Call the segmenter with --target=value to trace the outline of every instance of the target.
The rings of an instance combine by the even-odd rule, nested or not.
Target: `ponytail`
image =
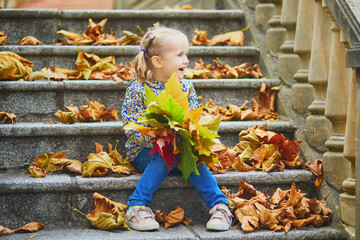
[[[144,36],[140,44],[141,49],[139,53],[136,55],[135,60],[135,68],[137,76],[137,80],[140,84],[141,83],[145,82],[148,78],[150,74],[150,70],[149,61],[151,57],[151,56],[148,51],[150,42],[154,39],[154,35],[149,32],[144,35]]]

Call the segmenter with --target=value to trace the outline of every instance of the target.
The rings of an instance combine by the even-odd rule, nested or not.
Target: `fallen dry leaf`
[[[3,121],[9,123],[15,124],[17,121],[17,117],[16,115],[12,113],[0,112],[0,121]]]
[[[184,209],[177,205],[177,208],[169,213],[165,218],[165,230],[169,227],[182,222],[184,218]]]
[[[34,63],[12,52],[4,51],[0,51],[0,80],[17,80],[17,79],[25,77],[32,72],[33,72],[32,66],[34,66]]]
[[[0,237],[1,235],[5,235],[12,234],[18,232],[36,232],[44,228],[44,224],[37,222],[30,222],[16,229],[12,230],[6,227],[0,225]]]
[[[7,36],[4,32],[0,32],[0,45],[7,45],[7,39],[6,41]]]
[[[81,212],[77,209],[74,209],[85,216],[90,222],[93,226],[99,229],[108,231],[112,230],[116,228],[120,228],[124,230],[131,230],[126,223],[125,210],[128,206],[118,202],[115,202],[96,192],[93,194],[94,202],[94,210],[87,215]]]
[[[38,44],[44,45],[43,43],[36,38],[32,36],[28,36],[24,37],[20,42],[19,45],[40,45]]]

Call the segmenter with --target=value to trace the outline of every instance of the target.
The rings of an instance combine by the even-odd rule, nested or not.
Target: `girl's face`
[[[157,81],[162,81],[166,82],[171,77],[172,73],[176,72],[179,79],[182,79],[184,76],[184,72],[189,62],[187,57],[188,51],[188,39],[182,35],[172,36],[168,42],[164,54],[160,58],[161,63],[161,67],[157,68],[154,76]]]

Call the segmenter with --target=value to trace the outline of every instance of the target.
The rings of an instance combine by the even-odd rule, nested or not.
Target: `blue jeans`
[[[152,148],[144,148],[132,163],[143,173],[136,186],[136,188],[129,200],[127,204],[129,205],[144,205],[148,207],[154,193],[169,173],[168,168],[164,161],[158,153],[148,156]],[[228,206],[228,201],[226,197],[219,188],[215,179],[205,164],[201,163],[198,167],[199,175],[197,175],[192,172],[188,178],[208,207],[210,209],[219,203],[224,203]],[[180,172],[174,164],[171,173]]]

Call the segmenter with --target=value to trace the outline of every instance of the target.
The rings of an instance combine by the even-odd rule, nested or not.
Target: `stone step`
[[[230,240],[234,239],[251,240],[263,240],[267,239],[278,240],[284,239],[295,240],[303,239],[310,240],[343,240],[347,239],[343,232],[333,227],[326,227],[316,228],[306,227],[290,231],[286,234],[282,232],[273,232],[270,230],[258,230],[251,233],[245,233],[239,227],[236,229],[223,232],[206,231],[204,224],[186,227],[183,225],[179,225],[171,227],[165,230],[163,226],[160,226],[160,230],[147,232],[115,230],[111,231],[103,231],[90,226],[86,227],[64,227],[50,228],[46,227],[38,232],[36,235],[36,239],[43,240],[53,239],[80,240],[95,240],[99,239],[116,240],[121,239],[146,240],[150,239],[167,240],[179,239],[180,240],[190,239],[219,240]],[[2,239],[7,240],[20,240],[27,239],[33,235],[33,233],[17,233],[12,235],[2,236]]]
[[[56,124],[45,124],[41,122],[29,123],[19,122],[13,125],[9,124],[1,124],[0,139],[0,161],[1,163],[0,170],[24,169],[30,166],[34,161],[36,156],[49,152],[59,152],[65,150],[70,150],[65,155],[71,159],[77,159],[83,162],[86,161],[88,154],[95,151],[94,142],[98,142],[106,147],[109,142],[114,145],[118,139],[119,143],[117,150],[125,157],[126,152],[124,146],[126,137],[122,129],[123,125],[122,121],[107,121],[102,123],[98,122],[67,124],[58,123]],[[238,135],[240,131],[256,125],[263,126],[266,122],[260,121],[233,121],[229,122],[221,122],[219,130],[220,140],[225,144],[230,147],[234,146],[238,141]],[[267,131],[268,130],[284,134],[285,137],[292,139],[295,129],[289,122],[282,121],[276,122],[267,122]]]
[[[49,227],[56,226],[89,226],[88,220],[82,215],[72,210],[76,208],[87,214],[94,208],[93,192],[97,192],[114,201],[126,203],[135,188],[140,176],[135,174],[125,177],[120,177],[112,175],[101,177],[83,178],[82,176],[63,173],[56,173],[47,175],[43,178],[34,178],[30,174],[16,173],[0,173],[0,213],[1,217],[0,224],[12,228],[33,221],[41,222]],[[278,187],[284,190],[291,188],[291,183],[295,183],[297,187],[310,198],[316,197],[314,189],[315,177],[310,171],[298,169],[286,169],[281,172],[271,172],[267,173],[259,171],[241,172],[234,170],[229,171],[224,174],[214,174],[219,187],[225,186],[233,192],[237,192],[241,180],[246,181],[260,191],[266,191],[271,196]],[[201,224],[205,223],[209,211],[203,201],[189,182],[184,180],[181,175],[169,175],[155,193],[151,202],[151,207],[154,211],[158,209],[168,212],[175,209],[175,206],[165,199],[173,201],[184,208],[186,216]]]
[[[85,103],[86,98],[92,101],[97,101],[105,105],[106,108],[114,108],[120,113],[128,81],[119,84],[114,81],[90,80],[70,80],[57,82],[55,81],[40,80],[31,82],[11,81],[0,81],[0,111],[15,113],[20,121],[27,122],[45,122],[58,119],[53,115],[58,110],[63,110],[70,102],[75,106],[79,107]],[[266,83],[268,87],[277,86],[280,80],[274,79],[205,79],[203,80],[192,80],[198,95],[204,97],[200,102],[207,102],[209,97],[216,104],[225,106],[229,104],[242,105],[246,100],[250,101],[247,107],[252,108],[251,98],[256,99],[256,93],[259,89],[262,82]]]
[[[124,36],[123,31],[126,30],[139,34],[138,25],[145,31],[156,22],[160,22],[161,25],[178,29],[184,32],[190,39],[195,35],[194,31],[197,27],[200,30],[207,30],[209,38],[217,34],[221,34],[231,31],[240,30],[246,27],[245,17],[243,11],[239,10],[191,10],[187,11],[169,10],[65,10],[59,11],[55,9],[0,9],[0,20],[1,24],[0,29],[8,35],[7,42],[12,45],[18,44],[22,38],[29,35],[33,35],[45,44],[52,44],[56,43],[58,38],[66,38],[61,34],[55,33],[60,30],[66,30],[71,32],[84,33],[88,25],[90,17],[95,23],[99,23],[102,19],[109,18],[104,29],[105,33],[109,33],[109,28],[112,27],[116,36],[120,37]],[[246,40],[245,44],[251,41],[250,32],[247,32]]]
[[[8,51],[13,52],[31,61],[36,65],[32,67],[36,72],[44,67],[50,68],[52,64],[56,67],[71,69],[76,69],[75,63],[79,50],[88,53],[95,54],[101,57],[114,56],[117,64],[123,64],[127,65],[129,61],[134,61],[135,56],[140,50],[139,46],[61,46],[38,45],[34,46],[0,46],[0,51]],[[197,62],[201,57],[205,64],[212,63],[212,60],[218,57],[222,62],[231,66],[239,65],[245,62],[249,62],[253,64],[259,63],[259,51],[257,47],[249,46],[240,47],[232,46],[189,46],[189,67],[194,69],[194,62]],[[261,69],[263,74],[267,74],[264,69]]]

